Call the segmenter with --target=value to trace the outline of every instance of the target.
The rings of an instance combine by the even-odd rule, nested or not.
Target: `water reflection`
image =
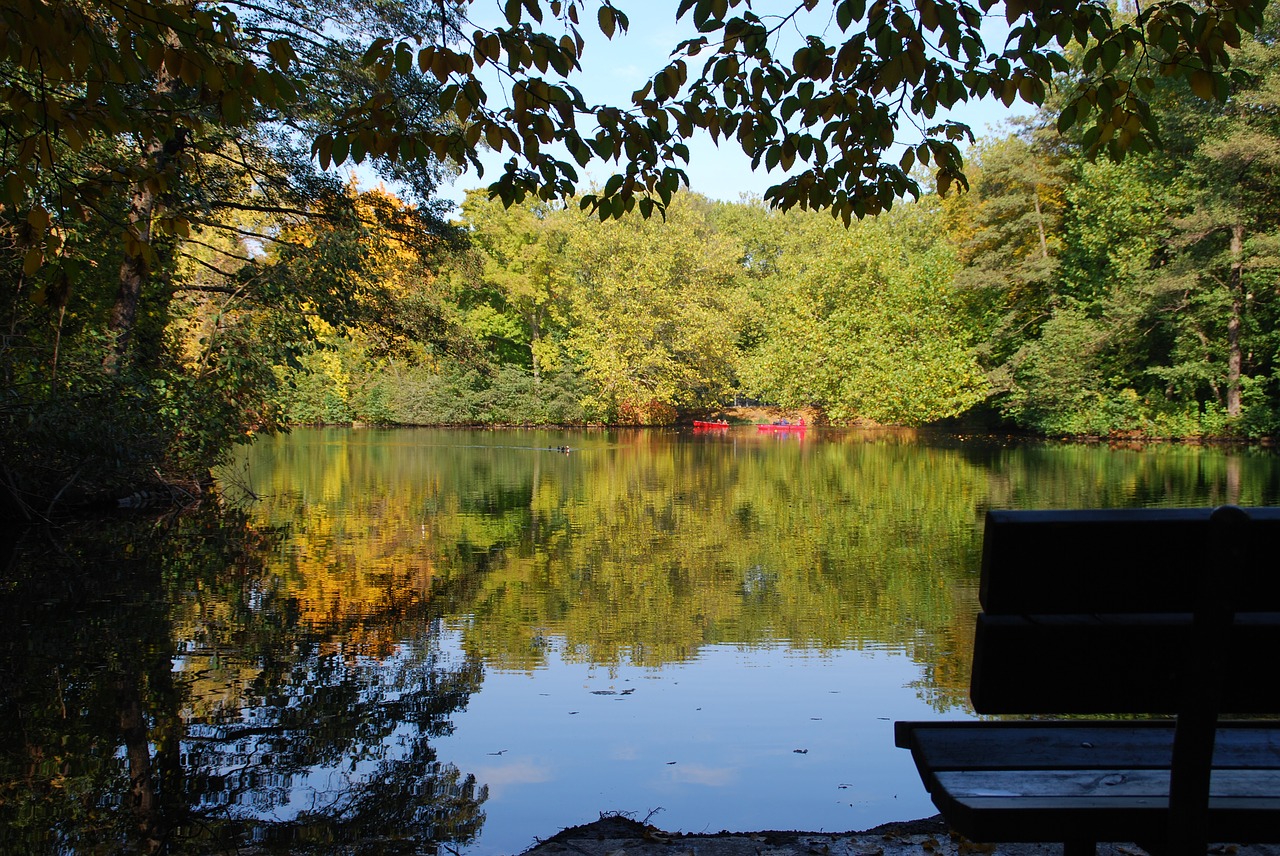
[[[906,755],[892,748],[892,719],[964,714],[982,516],[986,508],[1274,503],[1278,476],[1270,454],[1166,446],[1141,449],[1005,443],[997,439],[808,431],[803,441],[733,428],[727,432],[305,431],[256,443],[221,479],[245,503],[163,521],[115,523],[29,536],[15,547],[0,589],[0,678],[11,691],[0,707],[0,852],[219,852],[250,845],[269,851],[509,853],[606,809],[648,814],[668,828],[860,828],[931,812]]]
[[[670,433],[644,432],[567,435],[538,432],[459,434],[424,432],[313,433],[262,443],[243,466],[253,491],[264,498],[252,511],[270,525],[290,525],[292,548],[280,571],[304,614],[329,611],[333,603],[450,593],[446,612],[462,620],[465,650],[503,669],[536,669],[546,661],[548,639],[556,639],[563,657],[599,664],[657,665],[687,661],[707,644],[753,645],[780,639],[795,647],[833,648],[871,644],[909,650],[935,647],[957,616],[967,615],[986,471],[957,452],[886,443],[779,444],[773,436],[717,437],[701,443]],[[561,445],[575,448],[569,456],[541,452]]]
[[[480,663],[443,661],[437,643],[440,621],[425,610],[345,616],[340,622],[301,621],[296,604],[262,565],[271,541],[235,515],[199,513],[163,523],[104,524],[89,531],[41,533],[17,545],[0,602],[0,675],[12,690],[0,710],[0,853],[232,852],[251,843],[268,852],[339,852],[358,845],[366,853],[434,852],[441,843],[470,841],[483,823],[484,787],[437,757],[432,742],[450,731],[450,718],[481,684]],[[372,655],[346,633],[354,622],[369,626],[413,624],[393,649]]]

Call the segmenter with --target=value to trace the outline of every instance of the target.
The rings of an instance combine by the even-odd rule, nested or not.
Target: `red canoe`
[[[804,432],[807,427],[803,422],[796,424],[762,424],[756,426],[759,432]]]
[[[726,429],[729,427],[729,423],[725,421],[704,421],[694,420],[693,425],[695,429]]]

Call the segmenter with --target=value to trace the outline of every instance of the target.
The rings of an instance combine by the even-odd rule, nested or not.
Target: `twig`
[[[77,469],[72,475],[70,479],[63,485],[50,501],[48,508],[46,512],[46,517],[52,516],[53,510],[60,498],[78,479],[81,473],[81,469]]]

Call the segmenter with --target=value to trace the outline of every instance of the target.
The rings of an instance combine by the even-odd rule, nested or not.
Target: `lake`
[[[673,831],[793,829],[843,831],[934,814],[906,751],[893,749],[893,720],[973,716],[966,699],[983,516],[987,509],[1276,503],[1280,473],[1270,452],[1171,445],[1125,448],[899,431],[809,430],[768,435],[737,426],[726,431],[588,430],[308,429],[258,440],[219,475],[228,506],[174,520],[19,544],[0,604],[0,648],[12,693],[4,716],[0,850],[106,852],[121,838],[169,838],[194,852],[246,841],[303,852],[452,852],[477,855],[517,853],[563,828],[618,811]]]

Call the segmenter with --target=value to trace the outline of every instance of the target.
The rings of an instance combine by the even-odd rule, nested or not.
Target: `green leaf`
[[[238,125],[243,117],[241,95],[235,91],[227,91],[222,96],[220,106],[223,117],[230,125]]]
[[[939,170],[936,179],[938,194],[943,197],[947,195],[953,181],[953,177],[950,172]]]
[[[1077,116],[1078,108],[1077,103],[1073,102],[1064,107],[1057,120],[1057,129],[1059,134],[1063,134],[1075,124]]]
[[[739,68],[739,62],[736,56],[729,55],[723,58],[717,62],[714,68],[712,78],[713,83],[719,84],[736,74]]]
[[[854,5],[851,0],[843,0],[845,1],[836,7],[836,26],[840,28],[840,32],[846,32],[854,21]]]
[[[332,136],[328,134],[323,134],[317,138],[313,150],[318,159],[321,169],[326,170],[331,166],[334,140]]]
[[[861,21],[866,12],[866,0],[845,0],[837,10],[837,23],[841,18],[841,9],[844,9],[844,13],[847,17],[848,23],[841,27],[842,31],[847,30],[849,25],[854,21]]]
[[[1115,69],[1119,62],[1121,54],[1121,47],[1113,40],[1102,43],[1101,50],[1101,56],[1103,68],[1107,71],[1111,71]]]
[[[18,175],[14,173],[10,173],[5,178],[5,184],[9,199],[12,204],[16,205],[20,204],[24,197],[26,185]]]
[[[281,69],[286,69],[298,58],[290,42],[286,39],[276,39],[268,42],[268,53]]]
[[[47,211],[41,205],[35,205],[28,213],[26,218],[28,222],[37,233],[42,235],[48,228],[50,221],[50,217]]]
[[[1096,123],[1085,130],[1082,139],[1082,144],[1087,151],[1093,150],[1101,138],[1101,128]]]
[[[334,139],[332,150],[332,157],[334,165],[340,165],[347,159],[350,143],[348,135],[339,133]]]
[[[390,38],[381,37],[375,39],[366,50],[361,61],[363,65],[368,65],[372,63],[392,41]]]
[[[693,22],[698,29],[703,32],[707,31],[708,25],[712,10],[712,0],[696,0],[693,12]]]

